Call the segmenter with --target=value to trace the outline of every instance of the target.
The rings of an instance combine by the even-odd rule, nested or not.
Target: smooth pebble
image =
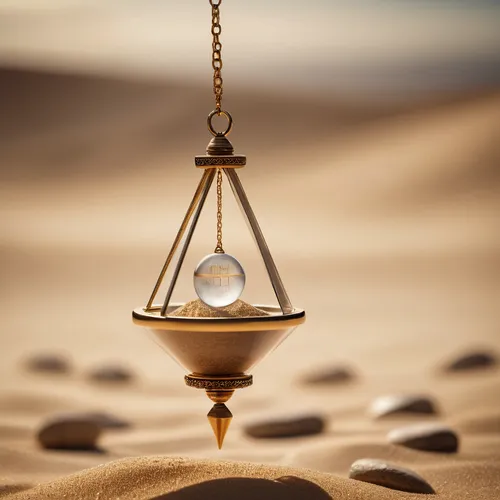
[[[97,422],[84,414],[80,415],[62,415],[53,417],[46,421],[37,432],[37,437],[38,441],[43,448],[50,449],[79,450],[91,450],[96,449],[97,440],[101,432],[102,428]]]
[[[437,407],[432,398],[421,395],[388,395],[376,398],[372,403],[370,409],[370,414],[376,418],[381,418],[401,414],[425,414],[432,415],[438,413]]]
[[[95,368],[89,372],[89,378],[94,381],[101,382],[123,383],[130,382],[134,378],[132,372],[127,368],[117,365],[103,365],[103,366]]]
[[[320,369],[312,372],[304,376],[302,380],[303,383],[309,385],[324,385],[346,383],[355,379],[355,375],[353,371],[344,366],[331,366],[333,367]]]
[[[415,449],[426,451],[449,453],[454,453],[458,451],[459,443],[459,439],[457,433],[445,425],[433,423],[423,423],[394,429],[388,433],[387,438],[391,443],[404,446]]]
[[[325,421],[321,416],[309,414],[304,415],[271,419],[257,422],[246,426],[245,429],[246,434],[255,438],[279,438],[299,436],[310,435],[321,433],[325,426]]]
[[[486,351],[478,351],[476,352],[472,352],[466,353],[449,362],[444,368],[445,371],[452,372],[457,372],[480,369],[489,368],[494,366],[499,362],[493,353]]]
[[[54,354],[50,354],[37,354],[26,360],[26,367],[29,371],[59,374],[67,373],[71,371],[71,365],[68,359],[62,355]]]
[[[431,485],[414,471],[380,460],[367,458],[358,460],[353,463],[350,469],[349,478],[405,492],[431,494],[435,492]]]

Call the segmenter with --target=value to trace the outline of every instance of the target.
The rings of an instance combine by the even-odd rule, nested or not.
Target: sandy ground
[[[492,499],[500,497],[500,372],[496,369],[453,375],[441,373],[442,363],[472,348],[500,350],[499,183],[500,95],[492,93],[395,108],[365,108],[322,96],[292,96],[233,90],[226,103],[236,119],[233,144],[250,159],[241,176],[293,302],[307,311],[307,322],[254,371],[255,385],[235,395],[230,404],[234,417],[222,451],[218,451],[205,416],[211,404],[204,395],[183,385],[183,371],[131,322],[131,310],[145,303],[200,175],[191,156],[202,153],[208,140],[203,114],[211,109],[206,88],[4,70],[0,81],[4,118],[0,123],[1,182],[0,186],[2,346],[0,364],[0,493],[15,498],[149,498],[171,492],[170,498],[223,498],[221,490],[235,497],[242,489],[231,479],[214,484],[213,490],[189,489],[195,483],[225,477],[272,479],[291,474],[314,482],[334,499],[397,499],[417,496],[348,479],[349,465],[358,458],[380,458],[418,471],[444,499]],[[385,436],[394,426],[423,419],[374,420],[366,411],[374,397],[394,393],[422,393],[436,398],[441,414],[424,420],[445,422],[458,432],[462,444],[457,454],[428,453],[389,444]],[[48,417],[61,412],[104,410],[131,422],[130,428],[104,432],[99,441],[100,452],[43,451],[36,443],[35,431]],[[249,277],[244,299],[254,303],[273,302],[273,295],[257,253],[234,203],[226,196],[225,248],[242,261]],[[246,422],[304,410],[324,415],[329,425],[318,436],[267,440],[254,440],[243,433]],[[214,198],[205,209],[174,299],[192,300],[190,272],[201,257],[212,250],[215,238]],[[358,376],[352,383],[323,387],[301,386],[300,378],[315,368],[338,363],[348,365]],[[25,370],[23,360],[39,352],[67,353],[74,369],[67,375],[39,375]],[[92,367],[110,362],[131,368],[137,379],[120,387],[91,383],[87,376]],[[242,490],[278,499],[272,483],[249,482]]]

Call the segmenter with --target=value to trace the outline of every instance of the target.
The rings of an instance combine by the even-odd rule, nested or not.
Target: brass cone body
[[[223,444],[224,439],[232,419],[232,414],[225,404],[219,403],[215,404],[207,415],[207,417],[214,433],[217,443],[219,449],[221,449]]]
[[[252,386],[252,376],[246,373],[279,344],[300,324],[305,320],[304,310],[295,309],[291,312],[283,314],[279,306],[271,306],[259,305],[258,307],[269,314],[263,316],[240,318],[197,318],[173,316],[169,314],[183,304],[168,304],[166,317],[161,315],[161,305],[155,306],[149,312],[140,307],[133,312],[134,322],[147,328],[155,337],[160,345],[183,367],[192,372],[184,376],[186,385],[204,391],[215,405],[207,416],[220,450],[231,421],[232,414],[224,405],[237,390]]]

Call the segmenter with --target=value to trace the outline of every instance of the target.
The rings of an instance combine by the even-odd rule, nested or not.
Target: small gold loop
[[[233,124],[233,120],[231,116],[227,111],[214,109],[208,116],[207,121],[208,128],[211,134],[215,136],[220,135],[225,136],[229,134],[232,128]],[[212,120],[215,115],[220,116],[222,115],[226,117],[228,121],[227,129],[223,132],[217,132],[214,128],[212,124]]]

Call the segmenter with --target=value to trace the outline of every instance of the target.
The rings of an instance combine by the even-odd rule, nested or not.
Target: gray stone
[[[351,466],[349,476],[349,478],[405,492],[431,494],[435,492],[431,485],[415,472],[411,470],[380,460],[367,458],[355,461]]]
[[[271,419],[258,422],[245,426],[246,435],[256,438],[280,438],[309,435],[317,434],[322,432],[325,426],[325,422],[323,418],[317,415],[308,414],[303,415]]]
[[[355,375],[353,371],[343,366],[333,366],[329,368],[324,368],[310,373],[304,376],[302,380],[303,383],[309,385],[330,385],[350,382],[355,379]]]
[[[485,351],[474,352],[466,353],[458,357],[449,363],[444,367],[445,371],[452,372],[457,372],[480,369],[489,368],[495,366],[498,362],[497,358],[493,353]]]
[[[99,382],[122,383],[130,382],[134,378],[132,372],[128,369],[124,367],[117,365],[104,365],[94,369],[89,372],[89,378],[93,381]]]
[[[386,396],[381,396],[374,400],[370,408],[370,412],[375,418],[379,418],[401,414],[425,414],[432,415],[438,413],[437,407],[432,399],[428,397],[420,395],[388,395]]]
[[[388,433],[387,438],[391,443],[405,446],[411,448],[426,451],[449,453],[454,453],[458,451],[459,443],[459,439],[456,432],[444,425],[433,423],[424,423],[397,428]]]
[[[50,449],[79,450],[95,450],[96,446],[97,440],[101,432],[102,428],[96,421],[83,414],[79,415],[66,415],[56,416],[50,419],[42,425],[37,434],[38,441],[43,448]]]
[[[40,354],[34,355],[26,360],[26,367],[29,371],[59,374],[67,373],[71,371],[70,361],[62,355],[46,353],[48,354]]]

